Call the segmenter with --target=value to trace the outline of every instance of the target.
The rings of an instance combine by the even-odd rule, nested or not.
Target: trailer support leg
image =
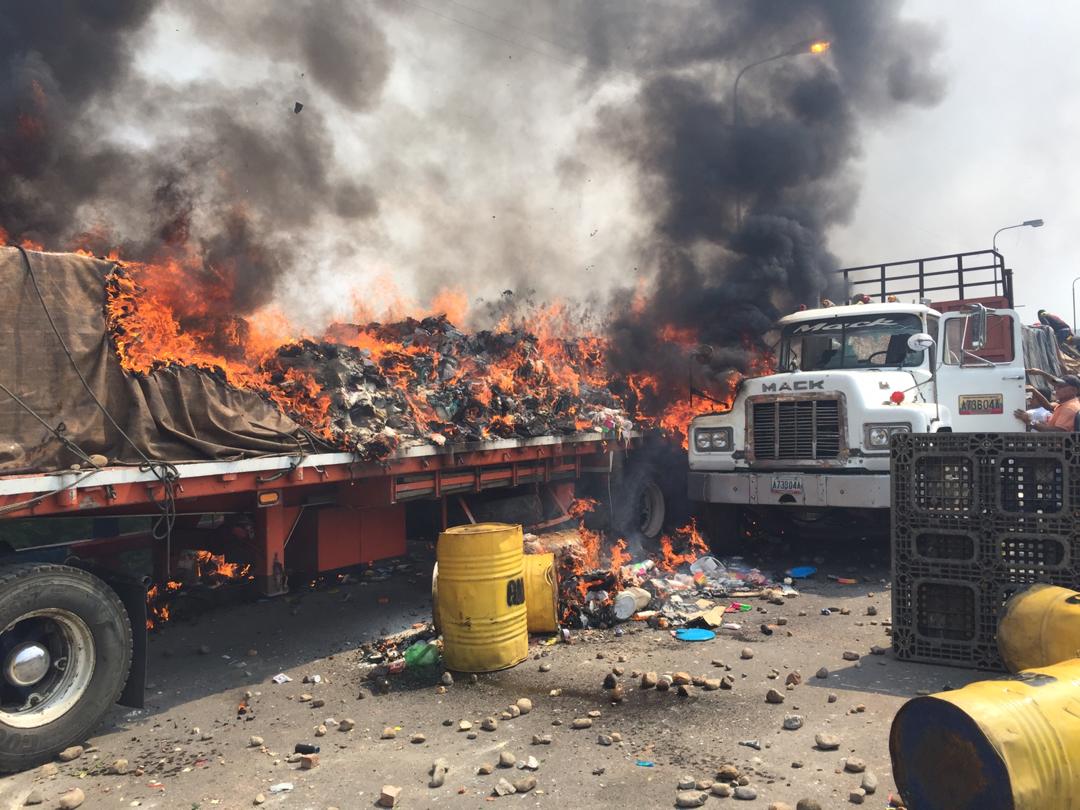
[[[256,568],[256,583],[263,596],[277,596],[287,592],[288,584],[285,569],[285,547],[301,512],[300,507],[288,507],[278,504],[257,509],[255,515],[256,540],[259,551],[259,557]]]

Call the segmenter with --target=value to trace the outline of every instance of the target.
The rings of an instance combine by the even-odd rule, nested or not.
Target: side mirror
[[[988,320],[986,308],[981,305],[976,304],[969,316],[970,326],[970,344],[973,350],[977,351],[981,349],[986,345],[988,328]]]
[[[916,333],[909,336],[907,342],[908,349],[913,352],[917,352],[927,350],[931,348],[935,345],[935,341],[933,337],[927,333]]]

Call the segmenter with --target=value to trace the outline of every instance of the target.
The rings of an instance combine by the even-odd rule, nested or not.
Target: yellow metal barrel
[[[507,668],[525,659],[528,654],[528,637],[524,566],[523,533],[520,525],[486,523],[453,527],[440,534],[436,553],[438,568],[438,620],[444,639],[443,655],[448,669],[469,672],[485,672]]]
[[[558,597],[554,553],[525,555],[524,562],[525,589],[527,613],[527,625],[529,633],[549,633],[558,631]]]
[[[1027,671],[1004,679],[974,683],[958,690],[913,699],[902,707],[894,719],[890,735],[890,748],[896,784],[907,806],[919,810],[1070,810],[1080,807],[1080,661],[1075,660]]]
[[[1039,584],[1016,594],[1007,602],[1004,614],[998,626],[998,646],[1003,660],[1009,670],[1013,672],[1050,665],[1080,657],[1080,593],[1061,587]]]

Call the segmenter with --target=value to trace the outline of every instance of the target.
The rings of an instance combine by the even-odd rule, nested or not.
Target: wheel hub
[[[18,646],[10,652],[4,664],[3,672],[6,679],[11,685],[19,687],[29,687],[41,681],[48,672],[51,662],[50,654],[44,647],[34,642],[27,642]]]

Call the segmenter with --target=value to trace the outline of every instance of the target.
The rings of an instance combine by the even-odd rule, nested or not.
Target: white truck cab
[[[937,274],[923,270],[910,275],[889,270],[908,266],[907,262],[841,271],[852,289],[869,282],[884,302],[825,307],[793,313],[780,320],[775,373],[742,381],[730,411],[699,416],[689,425],[689,492],[691,499],[710,503],[785,509],[806,517],[831,507],[886,510],[890,501],[890,438],[898,432],[936,432],[1023,431],[1013,411],[1026,408],[1025,368],[1037,365],[1056,373],[1056,351],[1046,351],[1046,333],[1034,340],[1011,305],[1011,277],[997,252],[985,252],[993,264],[982,268],[971,257],[983,254],[960,254],[922,262],[956,259],[960,265],[960,292],[993,283],[998,295],[941,302],[901,303],[886,283],[898,275],[906,287],[917,277],[923,293]],[[1043,357],[1025,364],[1025,345],[1043,345]],[[993,281],[978,283],[971,278],[974,270],[993,270]],[[870,270],[871,282],[861,281],[856,272]]]

